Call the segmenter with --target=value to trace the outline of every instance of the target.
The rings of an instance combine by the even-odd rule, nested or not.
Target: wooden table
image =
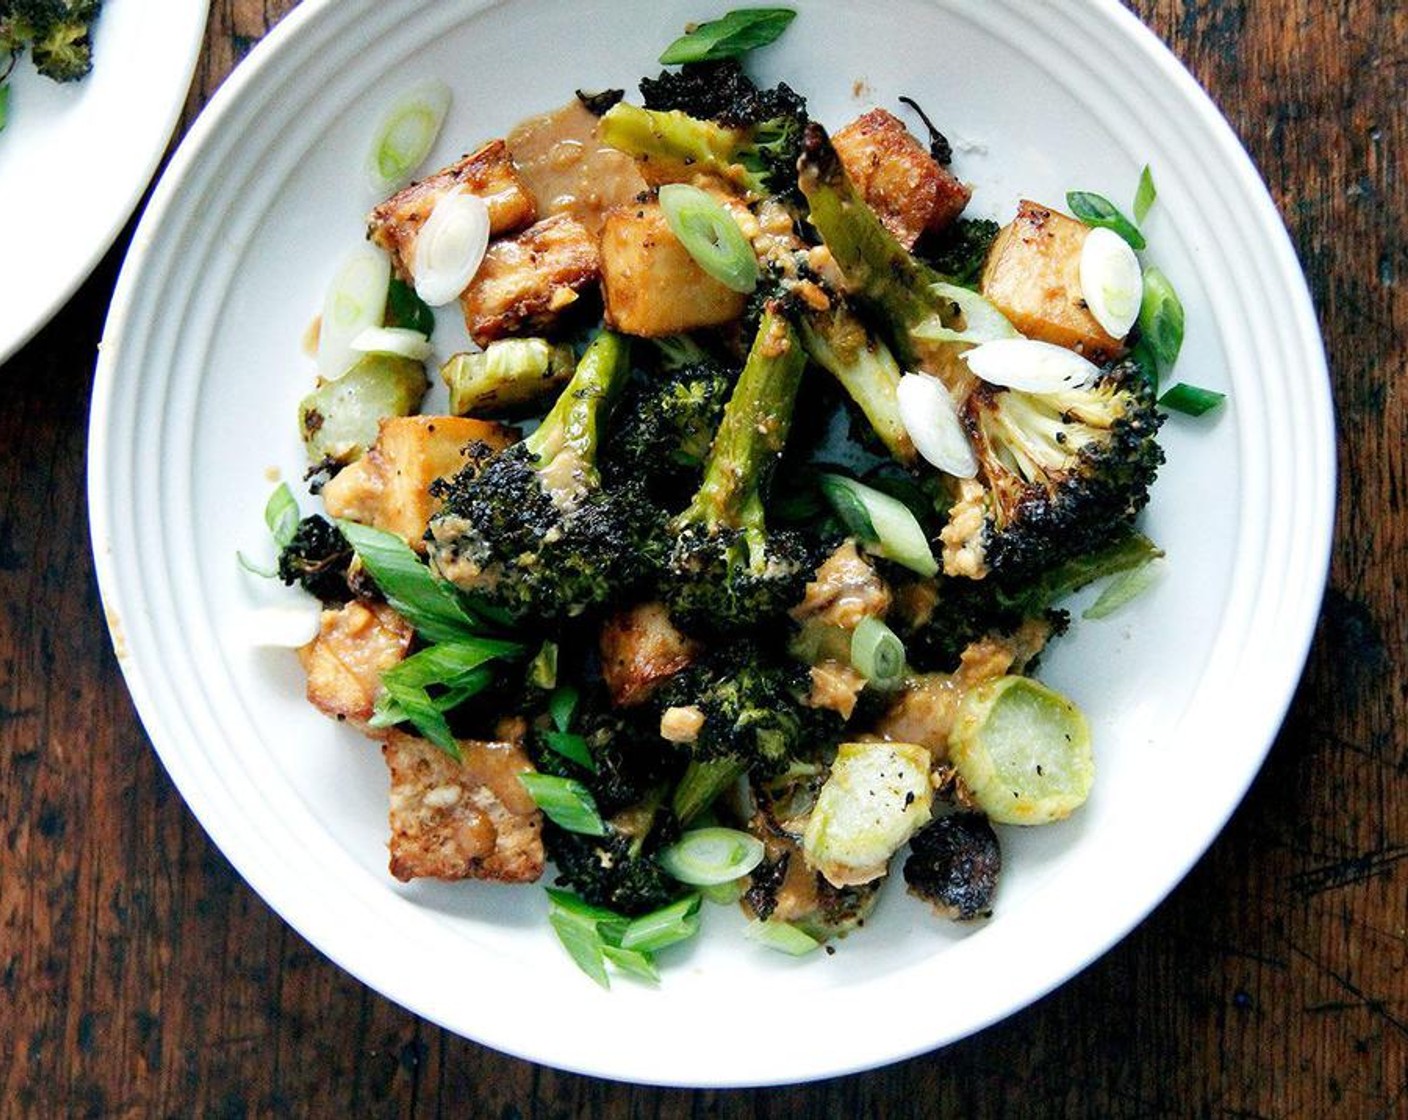
[[[1136,0],[1133,6],[1212,91],[1267,178],[1305,264],[1331,353],[1342,439],[1338,546],[1316,645],[1289,720],[1244,806],[1184,884],[1121,945],[1053,995],[972,1039],[888,1069],[811,1086],[759,1092],[656,1092],[532,1067],[444,1033],[390,1004],[324,960],[242,884],[184,807],[145,740],[110,650],[92,574],[83,497],[85,429],[93,356],[126,237],[69,306],[3,370],[0,424],[0,656],[0,1116],[152,1116],[795,1117],[799,1116],[1408,1117],[1408,731],[1403,655],[1408,632],[1404,374],[1408,328],[1407,12],[1386,0]],[[216,0],[187,122],[245,53],[295,0]]]

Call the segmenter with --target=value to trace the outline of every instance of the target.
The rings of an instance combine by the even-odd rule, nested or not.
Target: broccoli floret
[[[677,166],[683,175],[707,170],[760,197],[793,193],[797,180],[796,165],[808,119],[805,99],[784,84],[762,91],[749,80],[735,61],[688,64],[677,73],[662,73],[658,79],[644,79],[641,84],[645,107],[620,102],[602,116],[602,139],[608,144],[652,164],[654,175],[663,167]]]
[[[558,870],[557,884],[571,889],[591,904],[608,908],[626,916],[637,916],[659,908],[679,897],[688,889],[670,876],[656,860],[655,854],[678,835],[676,830],[651,824],[643,835],[635,834],[621,824],[627,816],[607,823],[607,835],[598,837],[569,832],[549,822],[545,824],[543,836],[546,850]],[[668,816],[668,810],[659,809],[661,816]]]
[[[554,407],[530,437],[482,462],[472,462],[451,480],[431,487],[444,504],[431,521],[427,537],[431,565],[445,578],[518,619],[550,621],[578,615],[632,586],[649,573],[662,518],[639,481],[605,487],[596,463],[601,432],[612,405],[629,374],[628,345],[624,337],[603,331],[588,349]]]
[[[666,368],[629,387],[620,414],[624,418],[613,435],[602,465],[609,482],[642,477],[657,500],[677,508],[697,485],[736,376],[721,363],[708,357],[680,367]]]
[[[12,0],[0,7],[0,52],[16,56],[29,47],[38,72],[58,82],[76,81],[87,75],[92,65],[92,30],[101,8],[101,0]]]
[[[1126,362],[1104,371],[1090,384],[1044,395],[977,384],[964,404],[964,419],[978,457],[980,490],[957,502],[944,535],[946,562],[952,550],[960,550],[989,571],[1007,577],[1029,576],[1049,569],[1069,558],[1091,553],[1128,532],[1135,516],[1143,507],[1164,455],[1156,440],[1161,421],[1153,389],[1136,364]],[[971,516],[980,502],[983,519]]]
[[[278,559],[278,575],[286,585],[296,584],[325,603],[344,603],[354,596],[347,582],[348,569],[355,554],[339,529],[319,514],[302,519],[290,543],[282,549]]]
[[[972,288],[976,288],[991,247],[1000,231],[999,223],[988,219],[964,219],[957,221],[936,238],[922,245],[921,249],[930,265],[953,284]]]
[[[809,671],[800,663],[773,655],[756,641],[739,641],[717,649],[667,681],[659,696],[667,713],[672,709],[696,712],[697,728],[687,746],[695,764],[731,763],[737,770],[766,778],[783,772],[798,756],[811,755],[835,739],[841,726],[833,713],[808,707],[802,702],[810,687]]]
[[[770,475],[783,451],[806,358],[799,339],[788,321],[773,308],[765,314],[743,370],[727,403],[705,467],[704,478],[689,507],[670,524],[673,540],[663,591],[672,616],[681,626],[699,632],[720,634],[755,628],[784,613],[799,600],[816,562],[816,544],[810,535],[793,529],[769,530],[764,522],[764,495]]]
[[[909,662],[917,669],[949,672],[957,668],[964,648],[984,636],[1011,636],[1028,620],[1045,618],[1056,635],[1065,631],[1070,617],[1057,605],[1069,595],[1096,580],[1149,562],[1163,554],[1147,537],[1135,532],[1131,532],[1091,553],[1069,559],[1043,573],[1013,581],[996,574],[980,581],[961,577],[940,577],[935,585],[935,604],[920,626],[903,630]]]
[[[919,831],[910,841],[911,851],[902,869],[910,893],[930,903],[939,914],[957,921],[966,921],[990,916],[1002,862],[998,839],[987,818],[980,813],[958,813],[937,819]]]
[[[762,178],[768,188],[754,193],[782,194],[795,187],[796,162],[800,153],[803,132],[808,119],[805,99],[784,83],[769,89],[760,89],[745,73],[736,59],[685,64],[676,72],[662,72],[657,79],[641,79],[640,89],[646,109],[659,112],[678,112],[696,120],[713,122],[740,134],[732,162],[738,163]]]

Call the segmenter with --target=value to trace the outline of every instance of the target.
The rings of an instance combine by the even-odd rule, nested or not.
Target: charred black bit
[[[621,101],[624,97],[625,89],[606,89],[593,93],[589,93],[579,89],[576,92],[576,97],[589,112],[598,117],[602,116],[613,106]]]
[[[945,136],[933,124],[928,116],[915,100],[906,96],[900,96],[899,101],[915,111],[923,122],[929,134],[929,147],[932,158],[942,166],[951,166],[953,156],[951,144]]]
[[[348,582],[348,570],[355,554],[338,528],[322,516],[314,515],[302,520],[289,544],[281,551],[278,561],[278,575],[284,583],[291,586],[296,583],[325,603],[344,603],[355,596]]]
[[[991,915],[993,898],[1002,864],[998,839],[986,817],[979,813],[959,813],[934,820],[912,838],[910,853],[902,871],[911,893],[929,903],[942,915],[958,921],[969,921]]]

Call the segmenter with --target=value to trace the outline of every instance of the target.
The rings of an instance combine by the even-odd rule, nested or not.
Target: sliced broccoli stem
[[[658,111],[622,102],[614,106],[601,118],[600,137],[605,144],[628,154],[645,164],[646,177],[653,182],[690,178],[699,171],[711,173],[755,195],[762,196],[769,194],[763,175],[745,166],[751,142],[751,133],[692,117],[678,110]]]
[[[525,449],[535,458],[535,469],[552,480],[550,489],[579,491],[595,487],[599,481],[596,459],[603,420],[612,402],[624,385],[630,373],[629,342],[624,336],[603,330],[585,351],[574,374],[538,428],[524,440]]]
[[[700,524],[711,530],[748,528],[760,537],[763,517],[762,490],[769,468],[783,452],[806,358],[795,329],[772,303],[765,310],[745,365],[727,404],[705,468],[704,479],[689,508],[676,519],[676,529]],[[750,542],[750,551],[759,552],[762,541]]]
[[[843,303],[835,301],[829,310],[807,313],[799,323],[803,345],[812,358],[835,377],[866,418],[878,438],[897,461],[909,467],[916,461],[916,449],[899,413],[897,395],[901,371],[889,348],[869,331],[857,316]]]
[[[853,291],[882,317],[891,334],[901,362],[908,368],[921,368],[940,377],[952,388],[969,380],[965,369],[957,360],[958,349],[951,343],[938,343],[915,336],[917,330],[937,317],[945,326],[954,326],[957,318],[952,303],[936,295],[931,286],[945,279],[911,254],[888,231],[851,182],[823,127],[812,122],[807,126],[799,168],[799,188],[809,204],[809,217]]]
[[[672,810],[680,825],[685,826],[706,809],[730,786],[746,773],[746,767],[742,762],[732,759],[718,759],[706,761],[691,760],[672,794]]]

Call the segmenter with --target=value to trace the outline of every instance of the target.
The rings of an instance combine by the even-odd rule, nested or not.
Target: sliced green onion
[[[1018,337],[1019,333],[996,306],[978,293],[966,288],[944,282],[937,282],[929,285],[933,294],[957,305],[963,317],[964,327],[961,331],[945,326],[939,316],[935,315],[911,331],[912,337],[928,341],[942,342],[946,341],[978,344],[1005,338]]]
[[[1134,250],[1143,250],[1146,246],[1146,240],[1138,228],[1107,199],[1093,192],[1073,191],[1066,194],[1067,203],[1074,215],[1088,226],[1109,228],[1127,241]]]
[[[367,168],[368,180],[373,190],[379,194],[389,193],[407,182],[429,153],[440,132],[451,101],[451,91],[443,81],[431,80],[404,91],[393,101],[379,122],[370,149]]]
[[[672,795],[672,809],[680,825],[686,825],[711,805],[725,790],[742,776],[744,768],[739,764],[727,758],[708,761],[690,760]]]
[[[428,339],[423,333],[405,328],[381,327],[368,327],[359,333],[349,344],[353,352],[387,354],[423,362],[433,352]]]
[[[1099,620],[1110,616],[1143,594],[1158,581],[1166,565],[1155,556],[1145,562],[1117,574],[1111,578],[1093,604],[1083,612],[1082,619]]]
[[[597,765],[583,736],[575,733],[553,730],[543,731],[541,736],[546,745],[556,753],[594,773],[597,771]]]
[[[601,952],[607,961],[625,973],[652,983],[659,983],[660,977],[658,969],[649,953],[637,950],[621,948],[604,942],[601,947]]]
[[[528,669],[528,682],[538,688],[546,690],[555,688],[557,681],[558,659],[559,647],[555,641],[545,640],[530,663]]]
[[[745,929],[745,937],[763,946],[795,956],[801,956],[820,948],[821,942],[796,926],[786,922],[777,920],[762,921],[751,920]]]
[[[416,687],[435,685],[454,687],[489,661],[520,656],[524,648],[516,643],[484,638],[470,638],[433,645],[405,659],[382,674],[382,681]]]
[[[938,565],[923,529],[913,512],[900,500],[849,478],[834,474],[821,474],[819,484],[824,495],[846,527],[867,549],[926,577],[937,574]]]
[[[387,301],[383,326],[411,330],[429,338],[433,335],[436,322],[433,310],[417,296],[413,287],[393,276],[389,284]]]
[[[342,260],[326,293],[320,322],[317,361],[319,375],[326,381],[335,380],[348,371],[360,356],[351,349],[351,341],[367,328],[381,326],[384,322],[391,272],[390,260],[386,253],[370,245],[363,245]]]
[[[1201,416],[1221,406],[1226,399],[1226,394],[1181,382],[1176,384],[1163,394],[1159,401],[1162,406],[1190,416]]]
[[[287,483],[280,483],[267,501],[264,512],[265,522],[274,540],[276,547],[281,551],[289,545],[295,536],[300,520],[300,515],[297,503]]]
[[[434,643],[455,642],[476,636],[477,623],[460,602],[453,587],[438,579],[399,535],[347,520],[338,520],[337,525],[388,602],[426,640]]]
[[[850,663],[869,683],[882,690],[891,690],[903,681],[906,663],[906,652],[903,642],[883,621],[874,617],[866,617],[856,627],[852,634],[850,648]]]
[[[584,922],[590,922],[598,930],[604,942],[619,946],[630,919],[607,908],[596,906],[566,890],[548,887],[546,892],[555,908],[560,909]]]
[[[567,831],[590,836],[605,836],[607,831],[591,793],[578,781],[553,775],[534,773],[519,773],[519,780],[537,805],[555,823]]]
[[[765,858],[763,843],[750,834],[734,829],[710,826],[685,832],[679,841],[661,851],[657,859],[668,873],[680,882],[697,886],[712,886],[732,881],[751,872]]]
[[[756,288],[759,272],[757,258],[752,247],[728,210],[707,192],[687,184],[674,183],[660,187],[659,201],[669,227],[690,255],[704,272],[731,290],[740,293],[750,293]]]
[[[1143,283],[1140,265],[1136,254],[1126,241],[1113,231],[1105,228],[1089,230],[1082,247],[1079,265],[1079,276],[1082,296],[1090,312],[1102,329],[1113,338],[1124,339],[1137,321],[1143,293]]]
[[[678,901],[631,921],[621,936],[620,943],[622,948],[653,952],[692,938],[700,928],[701,896],[697,893],[691,893]]]
[[[1142,170],[1135,195],[1133,207],[1135,220],[1142,224],[1145,220],[1157,197],[1157,190],[1154,183],[1150,167],[1146,164]]]
[[[410,264],[416,295],[430,307],[439,307],[458,299],[468,286],[482,263],[490,241],[492,222],[485,199],[461,189],[455,189],[441,196],[416,236]]]
[[[717,19],[702,23],[688,30],[686,34],[672,42],[659,57],[659,63],[668,65],[733,58],[776,41],[795,17],[795,10],[781,8],[736,9]]]
[[[0,131],[3,131],[8,122],[8,112],[10,89],[9,84],[0,85]]]
[[[249,559],[242,551],[236,550],[236,561],[242,569],[260,578],[271,579],[277,578],[277,570],[270,568],[266,568]]]
[[[579,691],[573,685],[564,685],[555,689],[548,702],[548,712],[554,724],[559,731],[567,731],[579,700]]]
[[[1142,336],[1157,360],[1161,371],[1167,371],[1176,361],[1184,341],[1185,321],[1184,309],[1172,285],[1159,269],[1151,267],[1145,270],[1143,282],[1143,295],[1138,320]]]
[[[424,687],[394,683],[389,684],[382,680],[385,693],[394,708],[388,707],[382,712],[382,719],[394,722],[409,721],[422,736],[457,761],[462,760],[462,755],[445,718],[444,714],[431,698]]]
[[[578,967],[603,988],[609,988],[610,984],[605,965],[604,945],[597,922],[574,908],[560,903],[557,896],[563,892],[549,891],[551,902],[548,919],[559,940]]]
[[[738,902],[743,896],[746,886],[746,880],[742,878],[728,882],[700,887],[700,894],[708,902],[718,905],[730,905]]]
[[[918,373],[904,373],[896,389],[896,400],[901,421],[916,450],[931,465],[957,478],[971,478],[977,475],[978,462],[948,389],[938,378]]]

